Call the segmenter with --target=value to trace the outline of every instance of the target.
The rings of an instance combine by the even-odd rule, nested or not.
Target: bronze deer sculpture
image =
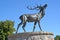
[[[31,10],[38,9],[40,11],[38,13],[34,14],[25,14],[20,16],[19,18],[21,21],[21,23],[19,23],[17,29],[16,34],[18,31],[19,26],[23,24],[22,29],[23,27],[24,32],[26,32],[25,28],[24,30],[26,23],[27,22],[34,22],[33,32],[34,32],[36,25],[37,22],[41,31],[42,31],[40,24],[40,20],[44,17],[45,13],[44,10],[47,6],[47,4],[43,5],[45,6],[40,6],[42,5],[32,8],[26,7]]]

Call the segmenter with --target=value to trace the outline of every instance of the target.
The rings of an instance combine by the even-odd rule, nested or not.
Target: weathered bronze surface
[[[20,16],[19,18],[21,21],[21,23],[19,23],[17,29],[16,33],[18,32],[18,28],[21,27],[19,26],[23,24],[22,29],[23,27],[24,32],[26,32],[25,28],[26,22],[34,22],[33,32],[34,32],[36,25],[37,22],[41,31],[42,31],[40,24],[40,20],[44,17],[45,13],[45,11],[44,11],[47,6],[47,4],[46,4],[42,6],[41,5],[33,8],[26,7],[30,10],[38,9],[40,11],[38,13],[34,14],[25,14]]]

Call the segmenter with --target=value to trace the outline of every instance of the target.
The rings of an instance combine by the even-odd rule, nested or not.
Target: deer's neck
[[[42,11],[37,14],[40,15],[41,18],[44,17],[45,13]]]

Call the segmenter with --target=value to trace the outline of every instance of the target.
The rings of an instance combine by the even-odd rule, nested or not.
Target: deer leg
[[[23,22],[19,23],[17,29],[16,34],[18,31],[19,27],[22,23]]]
[[[24,32],[26,32],[25,28],[26,24],[26,23],[27,22],[23,23],[22,29],[23,27]]]
[[[33,32],[34,32],[36,25],[37,22],[34,23]]]
[[[39,27],[42,32],[42,30],[40,24],[40,22],[38,22]]]

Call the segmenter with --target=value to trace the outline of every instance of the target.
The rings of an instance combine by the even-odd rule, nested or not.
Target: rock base
[[[8,40],[54,40],[54,36],[53,33],[49,32],[25,32],[23,33],[14,34],[9,36],[8,35]]]

